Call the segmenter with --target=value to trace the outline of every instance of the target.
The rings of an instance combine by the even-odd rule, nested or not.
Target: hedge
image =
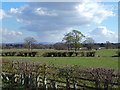
[[[95,53],[97,52],[47,52],[45,53],[41,56],[48,57],[70,57],[75,56],[88,57],[95,57]]]
[[[116,52],[119,57],[120,57],[120,51],[118,51]]]
[[[42,55],[44,57],[70,57],[74,56],[87,57],[95,57],[96,52],[88,51],[90,52],[83,51],[85,52],[74,52],[70,51],[72,52],[47,52]],[[35,57],[37,54],[37,52],[29,51],[20,51],[14,52],[16,51],[13,51],[9,52],[1,52],[1,56],[16,56],[29,57]],[[120,53],[119,54],[120,56]]]
[[[1,56],[18,56],[31,57],[35,57],[37,53],[38,52],[31,52],[33,51],[25,52],[26,51],[17,52],[13,51],[15,52],[12,51],[10,52],[1,52]]]

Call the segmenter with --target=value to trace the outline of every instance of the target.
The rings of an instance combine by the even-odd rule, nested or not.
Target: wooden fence
[[[119,79],[119,75],[118,74],[114,74],[114,70],[112,69],[99,68],[87,69],[81,69],[80,67],[76,66],[54,67],[56,66],[50,65],[52,66],[42,63],[26,62],[22,62],[18,61],[17,62],[5,63],[3,65],[3,71],[1,75],[2,75],[3,84],[3,88],[33,88],[37,89],[41,88],[48,89],[50,88],[55,89],[64,88],[68,90],[71,89],[75,89],[73,90],[80,89],[92,89],[94,90],[99,89],[103,89],[107,90],[111,89],[118,88],[120,87]]]

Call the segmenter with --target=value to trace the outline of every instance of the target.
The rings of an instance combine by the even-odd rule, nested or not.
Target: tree
[[[94,45],[94,49],[96,50],[100,49],[100,46],[98,45]]]
[[[57,43],[53,45],[54,47],[54,49],[59,50],[66,50],[67,48],[67,46],[63,43]]]
[[[73,47],[75,50],[76,51],[79,47],[80,49],[81,43],[80,45],[80,40],[84,37],[85,37],[80,31],[74,30],[73,31],[68,33],[64,36],[63,41],[65,41],[66,45],[67,43],[68,49],[69,51],[69,48]]]
[[[94,42],[93,38],[90,37],[86,38],[86,39],[83,43],[87,44],[87,46],[88,50],[92,50],[94,46]]]
[[[6,44],[2,44],[1,46],[0,44],[0,49],[6,49]]]
[[[32,48],[32,44],[36,42],[36,40],[32,37],[27,37],[23,40],[25,41],[25,45],[28,49],[29,50],[33,49]]]
[[[71,48],[75,48],[75,51],[82,47],[82,45],[79,41],[78,43],[75,43],[71,44]]]
[[[112,44],[108,41],[106,41],[106,46],[105,44],[106,49],[110,49]]]
[[[68,50],[70,50],[72,41],[73,35],[72,37],[72,32],[70,32],[66,34],[65,35],[63,39],[63,41],[65,41],[66,46],[67,44]]]

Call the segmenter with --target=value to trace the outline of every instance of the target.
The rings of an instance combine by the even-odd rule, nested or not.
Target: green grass
[[[50,64],[59,65],[57,66],[62,65],[78,65],[84,67],[101,67],[112,68],[116,68],[117,70],[118,66],[118,57],[3,57],[2,59],[3,61],[20,60],[25,60],[37,62],[46,62]]]
[[[102,56],[113,56],[118,55],[115,53],[119,50],[117,49],[99,49],[101,50],[97,50],[96,53],[97,55]]]
[[[112,68],[116,68],[117,70],[118,66],[118,57],[112,57],[110,56],[114,56],[116,55],[116,51],[118,51],[118,49],[100,49],[102,50],[97,50],[96,53],[97,55],[102,56],[108,56],[106,57],[2,57],[2,59],[3,61],[20,60],[33,61],[38,62],[36,61],[41,62],[46,62],[50,64],[61,65],[78,65],[84,67],[103,67]],[[52,49],[51,50],[49,49],[34,49],[36,50],[32,50],[35,51],[39,52],[40,56],[45,52],[52,51],[57,51]],[[14,49],[14,51],[24,51],[22,50],[26,51],[26,49]],[[13,49],[11,50],[12,49],[7,49],[2,51],[13,51]]]
[[[55,66],[59,66],[63,67],[61,66],[72,65],[79,65],[80,67],[84,67],[89,68],[96,67],[111,68],[116,69],[117,72],[118,66],[118,57],[110,57],[116,55],[116,51],[119,51],[116,49],[111,49],[105,50],[107,49],[100,49],[102,50],[97,50],[96,53],[97,55],[102,56],[108,56],[106,57],[16,57],[18,56],[12,57],[2,57],[2,60],[5,61],[14,61],[18,60],[23,61],[41,62],[44,62],[50,64],[54,64]],[[56,51],[54,50],[46,50],[42,49],[40,50],[38,49],[33,51],[38,51],[40,55],[45,52],[52,51]],[[7,66],[9,67],[8,64],[4,63],[3,66],[4,67],[3,70],[7,68]],[[11,50],[3,50],[6,51],[13,51]],[[90,84],[90,82],[85,82],[88,84]],[[8,68],[8,70],[12,70],[10,69],[12,68]],[[21,51],[20,48],[19,51]],[[14,50],[17,51],[19,50]]]
[[[95,49],[94,52],[95,50],[97,55],[102,56],[115,56],[116,55],[116,51],[118,51],[118,49],[102,49],[98,50],[96,51]],[[50,49],[34,49],[31,51],[37,51],[38,52],[38,56],[41,56],[43,53],[53,51],[58,51],[58,50]],[[28,51],[28,49],[4,49],[1,51]],[[66,50],[59,50],[60,51],[68,51]]]
[[[37,56],[42,56],[42,54],[44,54],[46,52],[59,51],[57,50],[51,49],[34,49],[31,51],[35,51],[38,52]],[[27,49],[4,49],[1,51],[13,51],[17,52],[22,51],[30,51]],[[68,51],[66,50],[59,50],[60,51]]]

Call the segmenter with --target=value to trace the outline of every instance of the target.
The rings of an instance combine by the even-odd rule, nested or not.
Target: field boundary
[[[95,68],[90,71],[83,70],[78,68],[79,67],[64,67],[60,68],[52,66],[47,66],[46,64],[22,62],[12,62],[10,66],[11,66],[12,71],[8,71],[7,69],[2,72],[2,77],[4,82],[7,81],[9,85],[14,87],[16,85],[23,86],[21,87],[28,88],[56,88],[77,89],[81,88],[88,89],[95,89],[93,90],[100,89],[104,89],[108,90],[110,88],[118,88],[120,87],[120,83],[119,80],[120,76],[117,74],[113,74],[115,70],[111,69],[99,68]]]

